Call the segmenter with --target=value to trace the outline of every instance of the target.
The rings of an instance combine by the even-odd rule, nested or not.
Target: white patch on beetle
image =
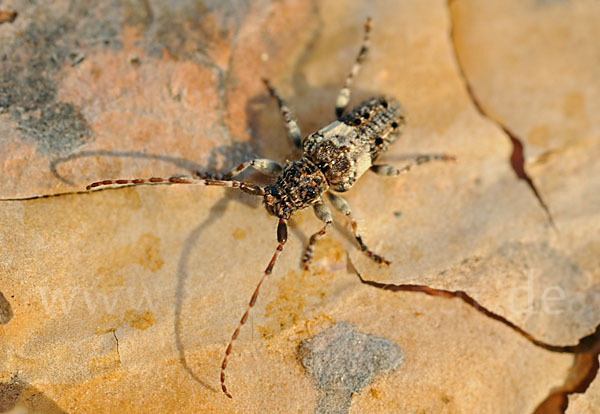
[[[332,137],[341,138],[346,137],[350,135],[354,132],[352,127],[338,121],[334,121],[317,132],[325,138]]]
[[[364,173],[371,167],[372,163],[372,159],[369,153],[363,153],[356,161],[355,166],[356,174],[357,178],[361,176]]]

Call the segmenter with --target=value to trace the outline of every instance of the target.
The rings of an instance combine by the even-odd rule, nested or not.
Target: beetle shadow
[[[49,167],[50,171],[57,179],[66,184],[71,185],[76,185],[57,170],[60,165],[77,159],[95,157],[97,156],[130,159],[140,159],[158,161],[173,165],[178,169],[185,170],[189,175],[199,176],[206,173],[219,174],[223,174],[229,171],[222,168],[218,169],[219,159],[223,159],[222,165],[228,168],[232,168],[236,165],[248,160],[253,157],[253,153],[251,145],[244,143],[234,143],[231,145],[225,145],[216,147],[207,155],[207,161],[204,165],[182,157],[178,157],[161,154],[153,154],[137,151],[92,150],[82,151],[63,157],[56,158],[51,161]]]
[[[201,234],[211,225],[215,223],[218,219],[222,218],[230,201],[228,197],[223,197],[212,207],[207,218],[193,229],[188,235],[185,241],[179,258],[176,275],[177,279],[175,294],[174,324],[175,342],[179,357],[179,361],[187,373],[197,382],[204,387],[212,391],[217,391],[215,388],[199,377],[188,363],[182,337],[182,321],[181,316],[183,304],[185,297],[185,288],[186,282],[189,276],[188,263]]]
[[[150,154],[142,152],[132,151],[97,150],[77,152],[64,157],[53,159],[50,164],[50,171],[56,178],[66,184],[76,185],[59,172],[59,166],[74,160],[100,156],[127,159],[140,159],[158,161],[170,164],[194,176],[222,175],[243,162],[256,157],[252,149],[253,145],[245,143],[233,143],[232,145],[220,146],[213,149],[207,157],[207,163],[201,164],[185,158],[159,154]],[[223,195],[219,200],[210,210],[208,217],[188,234],[179,257],[176,276],[177,280],[175,295],[174,323],[175,343],[179,356],[180,363],[193,380],[205,388],[213,391],[217,390],[206,381],[201,378],[193,371],[186,358],[182,335],[182,320],[181,316],[185,293],[186,282],[190,274],[188,267],[188,262],[201,235],[206,229],[223,217],[230,202],[238,202],[258,208],[256,198],[233,191],[225,191]],[[217,169],[219,164],[227,168]]]
[[[218,391],[215,387],[211,386],[207,380],[199,377],[188,361],[182,332],[184,327],[182,317],[183,306],[185,299],[186,284],[193,274],[189,269],[189,261],[193,254],[196,247],[201,239],[203,232],[223,218],[228,208],[230,202],[242,202],[246,204],[251,204],[255,207],[259,208],[256,198],[233,191],[228,191],[211,208],[207,218],[193,229],[186,237],[179,259],[177,269],[177,282],[175,293],[174,325],[175,341],[180,363],[190,377],[204,387],[212,391]],[[264,135],[261,128],[255,128],[260,124],[256,120],[264,109],[266,103],[270,101],[269,95],[259,94],[248,101],[247,106],[249,125],[251,132],[251,142],[259,142]],[[239,180],[246,179],[261,185],[265,185],[275,180],[251,171],[240,173]],[[299,231],[292,219],[290,225],[290,230],[296,233],[301,238],[305,237]],[[288,140],[290,152],[294,150],[293,145]],[[278,149],[286,146],[279,142]],[[256,158],[256,156],[251,157],[249,153],[247,159]],[[228,159],[226,151],[224,158]],[[229,150],[235,151],[235,148]]]

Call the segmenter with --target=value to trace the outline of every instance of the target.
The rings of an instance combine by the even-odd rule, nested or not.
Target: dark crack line
[[[548,412],[546,407],[560,407],[563,413],[567,409],[569,395],[575,393],[584,393],[597,375],[599,370],[598,358],[600,354],[600,325],[596,328],[595,332],[580,339],[578,344],[573,346],[559,346],[548,344],[537,339],[507,319],[485,308],[464,291],[453,291],[431,288],[424,285],[402,284],[388,284],[364,279],[349,259],[348,263],[356,273],[362,283],[380,289],[396,292],[420,292],[428,295],[449,298],[459,298],[479,312],[509,327],[535,345],[552,352],[574,354],[574,362],[563,385],[552,390],[537,408],[534,414],[542,414]]]
[[[395,292],[403,291],[412,292],[420,292],[428,295],[449,298],[459,298],[472,307],[490,318],[500,322],[509,327],[534,344],[551,352],[568,353],[576,353],[581,345],[581,340],[579,345],[571,346],[559,346],[548,344],[536,338],[505,318],[485,308],[464,291],[453,291],[431,288],[425,285],[403,284],[388,284],[364,279],[360,273],[356,270],[357,275],[362,283],[379,289],[388,290]]]
[[[116,344],[116,350],[118,357],[118,362],[120,366],[121,364],[121,359],[119,347],[119,341],[116,335],[116,330],[112,330],[112,333],[114,337]]]
[[[557,231],[558,231],[549,208],[534,183],[525,170],[524,163],[524,149],[522,141],[510,130],[505,126],[497,123],[509,137],[513,146],[513,150],[510,161],[513,168],[518,178],[524,180],[534,194],[539,203],[546,214],[550,224]],[[472,96],[473,102],[476,99]]]
[[[600,324],[596,329],[595,333],[586,337],[581,340],[580,344],[584,344],[585,351],[575,353],[575,357],[566,379],[562,385],[551,390],[548,396],[538,406],[533,414],[544,414],[558,410],[563,413],[568,409],[569,399],[569,395],[577,393],[584,393],[597,376],[600,366],[598,359],[600,352]]]
[[[455,0],[448,0],[448,13],[450,29],[450,40],[456,64],[468,95],[477,111],[484,117],[492,121],[506,133],[511,141],[513,149],[510,159],[511,166],[517,177],[525,182],[533,193],[539,204],[544,211],[550,224],[554,230],[558,232],[557,228],[549,208],[535,184],[525,169],[525,159],[524,155],[525,149],[522,140],[505,125],[500,121],[487,113],[478,99],[462,65],[459,58],[455,37],[455,32],[450,5]]]
[[[540,414],[558,409],[561,413],[566,411],[568,404],[568,395],[575,393],[581,393],[585,392],[598,373],[600,367],[598,361],[600,353],[600,324],[596,329],[595,333],[582,338],[578,345],[570,347],[554,347],[540,342],[507,320],[484,309],[472,299],[463,292],[458,292],[463,300],[473,305],[477,305],[476,309],[482,311],[487,315],[508,325],[523,335],[535,344],[551,351],[574,353],[575,361],[563,386],[551,391],[549,395],[535,410],[533,414]],[[520,180],[525,181],[543,209],[552,228],[558,233],[558,229],[555,223],[549,208],[525,168],[524,146],[522,140],[506,126],[486,112],[477,98],[460,61],[455,36],[455,28],[450,7],[453,0],[447,0],[447,6],[450,29],[450,40],[453,50],[456,64],[468,94],[477,111],[484,117],[492,121],[504,131],[510,139],[513,149],[510,159],[512,169]],[[425,291],[428,287],[420,287]],[[449,292],[452,296],[458,296]]]

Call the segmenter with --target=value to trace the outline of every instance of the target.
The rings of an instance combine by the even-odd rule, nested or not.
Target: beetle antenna
[[[246,322],[251,308],[255,305],[261,286],[266,278],[270,275],[277,260],[283,249],[283,247],[287,240],[287,226],[286,221],[280,217],[277,231],[278,245],[275,252],[266,268],[262,277],[257,285],[244,314],[241,319],[231,338],[227,347],[225,353],[221,367],[221,372],[220,379],[222,391],[227,397],[232,398],[231,392],[229,393],[225,384],[225,370],[227,366],[229,356],[231,352],[233,343],[238,336],[241,328]]]
[[[186,184],[212,186],[216,186],[232,188],[236,188],[244,192],[252,195],[261,196],[265,194],[263,189],[258,185],[242,181],[226,180],[222,180],[207,178],[199,178],[184,176],[174,176],[169,178],[159,177],[128,179],[105,180],[92,183],[87,186],[86,190],[92,190],[105,187],[117,188],[142,185],[163,185]]]

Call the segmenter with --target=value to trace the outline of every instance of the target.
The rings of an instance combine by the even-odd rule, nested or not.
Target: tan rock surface
[[[534,194],[524,181],[516,179],[509,163],[510,140],[500,129],[481,116],[469,100],[447,36],[451,23],[444,8],[416,9],[411,19],[401,25],[408,34],[402,37],[407,44],[392,43],[386,32],[396,15],[390,12],[381,17],[382,32],[373,39],[384,59],[402,46],[407,47],[399,65],[402,76],[388,76],[380,87],[376,82],[387,70],[384,65],[370,65],[365,71],[373,89],[384,89],[401,99],[406,109],[408,120],[406,134],[384,159],[394,161],[407,152],[444,151],[457,156],[456,164],[426,166],[394,181],[367,176],[348,195],[349,201],[366,225],[365,239],[383,255],[395,259],[389,269],[376,267],[357,251],[351,251],[352,261],[367,278],[400,284],[416,284],[456,291],[464,291],[488,309],[515,323],[541,341],[558,345],[575,345],[580,338],[593,332],[600,321],[599,296],[596,287],[600,281],[598,266],[572,253],[569,239],[579,238],[582,231],[587,233],[581,240],[592,252],[598,252],[600,202],[595,194],[600,194],[598,175],[581,167],[569,171],[549,170],[545,176],[535,176],[535,182],[563,182],[562,187],[574,187],[573,192],[591,195],[584,203],[576,203],[570,214],[587,223],[583,230],[561,214],[562,206],[574,204],[556,186],[541,194],[548,202],[558,230],[552,227]],[[581,142],[588,142],[588,159],[595,159],[599,150],[594,139],[580,137]],[[426,18],[436,22],[423,29],[423,22]],[[597,167],[588,161],[589,168],[596,172]],[[548,201],[559,199],[561,204],[554,205]],[[387,195],[385,202],[378,198],[382,194]]]
[[[355,274],[345,270],[346,257],[340,244],[329,238],[323,243],[317,259],[328,266],[307,274],[296,271],[304,237],[292,237],[246,328],[235,346],[227,380],[235,398],[232,402],[219,391],[219,367],[225,344],[274,246],[274,220],[245,197],[223,197],[220,189],[170,187],[111,190],[88,194],[6,203],[0,220],[3,244],[2,257],[3,291],[10,292],[10,303],[15,316],[3,328],[3,381],[15,374],[66,412],[115,411],[127,407],[132,410],[194,412],[220,409],[233,412],[286,411],[310,412],[319,394],[297,360],[298,345],[336,322],[349,322],[362,332],[384,338],[400,347],[404,359],[395,373],[380,377],[353,400],[352,410],[376,412],[377,407],[423,408],[454,412],[480,403],[482,407],[501,405],[507,395],[514,396],[504,412],[531,411],[553,387],[560,385],[573,356],[543,350],[500,322],[494,321],[460,300],[450,300],[407,292],[388,292],[361,284]],[[306,225],[317,225],[308,212],[298,215]],[[35,410],[36,397],[21,402]],[[306,236],[299,225],[292,233]],[[252,223],[243,221],[251,213]]]
[[[598,69],[600,54],[596,40],[600,35],[600,3],[594,0],[568,1],[529,0],[489,1],[453,0],[450,8],[455,26],[454,36],[458,57],[479,101],[488,114],[522,138],[527,146],[527,155],[535,157],[548,150],[554,150],[597,133],[600,128],[600,87]]]
[[[190,1],[167,7],[160,4],[125,2],[121,8],[102,2],[89,10],[83,3],[69,8],[70,1],[61,0],[48,4],[26,6],[17,2],[13,7],[21,9],[19,18],[11,25],[0,25],[0,37],[9,39],[0,50],[12,60],[3,70],[4,101],[0,103],[0,130],[4,149],[0,157],[7,179],[0,186],[4,198],[28,196],[78,190],[84,182],[107,176],[187,173],[229,167],[261,149],[264,142],[250,137],[257,95],[265,95],[260,78],[279,74],[302,48],[315,25],[310,22],[314,7],[303,1],[246,5],[231,3],[209,7]],[[43,16],[46,25],[33,22]]]
[[[273,101],[267,97],[259,78],[268,77],[289,101],[305,134],[332,121],[334,98],[357,52],[366,15],[374,19],[370,55],[353,87],[353,103],[384,92],[401,100],[407,115],[406,131],[382,160],[400,166],[408,153],[444,152],[457,156],[456,163],[430,163],[394,180],[368,174],[346,195],[369,246],[394,262],[388,269],[373,264],[358,251],[342,217],[337,230],[319,244],[313,273],[297,270],[305,241],[321,225],[310,211],[301,212],[291,222],[290,241],[232,353],[227,381],[236,399],[229,401],[219,392],[218,373],[224,347],[275,247],[275,218],[269,217],[256,199],[221,189],[183,186],[110,190],[0,203],[0,386],[22,406],[47,412],[200,411],[238,412],[326,410],[329,403],[341,411],[378,412],[388,409],[445,412],[530,412],[565,379],[573,356],[548,351],[525,339],[523,335],[458,300],[407,292],[391,292],[364,285],[346,265],[350,261],[365,279],[465,292],[484,307],[543,343],[556,346],[573,345],[599,325],[600,177],[596,160],[600,154],[592,101],[600,79],[589,77],[578,112],[548,106],[539,113],[530,106],[555,99],[543,86],[552,80],[557,94],[572,93],[572,82],[560,70],[539,80],[527,100],[510,94],[528,75],[519,62],[504,58],[503,78],[489,77],[468,65],[479,58],[483,67],[498,57],[481,52],[481,44],[472,40],[486,29],[472,22],[488,10],[465,0],[437,1],[318,2],[288,1],[205,7],[183,1],[168,7],[152,2],[93,7],[88,14],[63,0],[22,9],[13,24],[0,26],[1,50],[12,58],[0,73],[10,93],[0,101],[2,199],[80,191],[91,181],[107,178],[150,176],[226,169],[257,154],[281,161],[294,156]],[[348,400],[327,400],[303,367],[299,345],[345,321],[358,330],[350,338],[372,337],[400,347],[403,359],[394,372],[380,371]],[[482,106],[525,139],[526,154],[540,154],[542,142],[528,139],[537,125],[566,125],[545,141],[544,156],[528,159],[526,168],[553,215],[554,228],[528,185],[516,176],[510,165],[511,142],[501,128],[479,113],[466,89],[449,34],[452,27],[460,60]],[[579,4],[533,1],[528,9],[509,3],[520,22],[555,22],[558,7],[583,17]],[[581,74],[591,59],[586,46],[568,55],[580,53]],[[498,41],[498,56],[516,45]],[[563,34],[539,30],[542,39]],[[511,25],[501,13],[497,25]]]

